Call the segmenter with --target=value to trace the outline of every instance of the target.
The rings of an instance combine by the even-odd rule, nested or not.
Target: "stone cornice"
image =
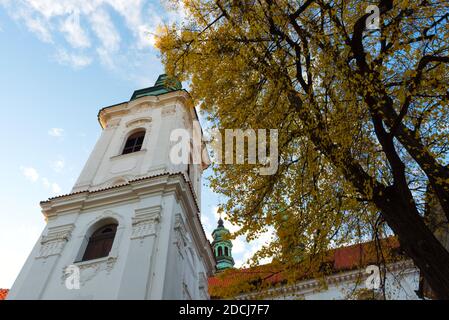
[[[191,103],[190,95],[185,90],[179,90],[156,96],[145,96],[131,101],[118,104],[108,107],[103,108],[99,111],[98,115],[98,119],[100,124],[103,129],[107,127],[108,122],[112,119],[118,117],[122,117],[126,115],[131,112],[134,108],[138,107],[143,104],[145,104],[152,108],[157,108],[169,104],[180,102],[188,107]]]
[[[168,173],[149,177],[144,177],[134,180],[122,185],[95,191],[84,191],[54,198],[41,203],[42,211],[44,215],[47,219],[62,214],[77,212],[83,210],[106,206],[121,203],[138,201],[144,196],[152,194],[165,195],[172,193],[183,208],[186,214],[187,225],[192,232],[192,237],[194,242],[207,265],[208,275],[212,274],[215,265],[213,253],[202,226],[199,215],[199,208],[192,189],[182,173]]]
[[[151,177],[146,177],[134,180],[122,185],[98,190],[76,192],[71,194],[53,198],[41,203],[42,211],[45,217],[49,218],[54,215],[87,209],[119,203],[139,200],[141,196],[151,194],[161,194],[165,191],[168,191],[166,184],[182,174],[164,174]]]

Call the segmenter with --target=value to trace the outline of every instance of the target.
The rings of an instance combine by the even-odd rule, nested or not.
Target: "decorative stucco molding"
[[[192,118],[188,112],[184,112],[182,117],[184,125],[186,129],[191,130],[192,128],[192,123],[193,119]]]
[[[188,286],[185,282],[182,283],[183,293],[183,300],[192,300],[192,299]]]
[[[102,258],[86,261],[78,262],[73,265],[79,268],[80,284],[82,287],[88,282],[101,273],[104,272],[108,275],[111,273],[118,258],[109,256]],[[66,269],[70,266],[64,268],[63,267],[61,281],[64,284],[67,278],[71,274],[66,272]]]
[[[123,117],[129,114],[143,112],[148,108],[155,108],[164,104],[168,105],[168,104],[172,105],[176,103],[186,104],[190,102],[190,98],[188,93],[182,90],[170,92],[159,96],[146,96],[129,102],[125,102],[111,106],[101,109],[98,115],[99,121],[103,129],[111,119],[119,117]]]
[[[175,216],[174,231],[175,229],[175,244],[177,247],[181,255],[183,256],[183,249],[187,246],[188,242],[186,235],[187,232],[185,224],[181,214],[177,213]]]
[[[150,125],[151,125],[152,119],[151,117],[144,117],[142,118],[134,119],[130,121],[127,122],[126,125],[127,128]]]
[[[117,118],[115,119],[113,119],[108,122],[106,126],[107,129],[114,128],[118,127],[120,125],[121,119]]]
[[[143,102],[131,107],[131,114],[133,114],[142,113],[147,111],[151,108],[151,104],[148,102]]]
[[[198,250],[199,257],[204,263],[207,272],[207,276],[212,276],[215,266],[215,260],[211,247],[201,226],[200,218],[198,214],[199,210],[199,206],[194,196],[193,191],[187,181],[183,173],[178,172],[174,173],[167,172],[151,176],[143,176],[129,181],[127,185],[88,191],[77,192],[52,198],[40,204],[47,219],[55,218],[60,214],[77,210],[97,210],[103,207],[109,207],[118,203],[133,200],[137,201],[149,195],[163,194],[167,195],[174,193],[176,199],[185,210],[183,214],[191,229],[191,239],[193,243]],[[119,237],[119,230],[116,236]],[[136,225],[139,220],[135,220]],[[113,250],[116,242],[114,241]],[[172,242],[176,241],[172,238]]]
[[[163,117],[168,116],[174,115],[176,112],[176,106],[173,105],[173,106],[166,107],[162,109],[162,115]]]
[[[198,284],[200,295],[201,295],[203,299],[210,299],[208,292],[208,281],[206,276],[204,272],[199,272],[198,275]]]
[[[42,236],[41,241],[41,245],[38,256],[37,255],[36,259],[42,258],[46,258],[50,256],[62,254],[61,253],[65,245],[69,241],[73,228],[74,230],[74,224],[66,224],[68,225],[63,225],[55,227],[50,227],[48,230],[47,235]]]
[[[135,215],[132,219],[132,232],[131,239],[142,239],[152,235],[156,235],[156,227],[160,219],[160,217],[162,208],[159,204],[159,206],[148,207],[148,208],[137,209]]]
[[[204,272],[199,272],[198,275],[199,290],[203,290],[207,292],[208,284],[206,276]]]

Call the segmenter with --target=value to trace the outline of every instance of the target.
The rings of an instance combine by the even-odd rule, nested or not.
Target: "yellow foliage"
[[[402,230],[382,203],[401,200],[391,194],[400,184],[406,202],[412,202],[411,210],[423,213],[423,195],[430,177],[431,184],[449,194],[449,172],[446,168],[449,136],[448,87],[448,43],[447,2],[393,1],[379,1],[381,30],[365,30],[367,1],[273,1],[183,0],[182,4],[187,17],[183,24],[167,25],[159,28],[156,44],[160,51],[168,74],[189,82],[192,97],[214,126],[221,130],[228,128],[279,129],[279,169],[273,176],[260,176],[255,169],[260,165],[233,165],[215,164],[211,186],[228,200],[221,205],[231,221],[242,229],[235,235],[245,234],[252,241],[271,226],[275,231],[275,238],[257,253],[253,262],[269,257],[281,262],[284,270],[294,270],[299,262],[306,263],[309,272],[316,272],[330,248],[390,234],[385,219],[395,232]]]

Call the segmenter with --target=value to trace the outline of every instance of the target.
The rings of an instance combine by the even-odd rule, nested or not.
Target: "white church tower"
[[[101,136],[70,194],[53,198],[41,203],[42,211],[48,224],[33,249],[8,295],[8,299],[208,299],[207,279],[215,270],[215,260],[210,244],[206,237],[200,221],[201,173],[207,166],[208,160],[177,164],[171,161],[171,149],[179,142],[171,141],[170,136],[175,129],[186,129],[191,133],[197,115],[187,92],[182,89],[179,82],[169,81],[162,74],[153,87],[135,91],[130,101],[100,109],[98,118],[103,130]]]

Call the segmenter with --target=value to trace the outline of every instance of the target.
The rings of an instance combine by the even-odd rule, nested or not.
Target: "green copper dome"
[[[223,220],[220,218],[218,221],[218,225],[216,229],[212,232],[212,236],[214,240],[212,244],[217,265],[217,268],[219,271],[234,267],[234,260],[232,256],[232,242],[226,238],[230,234],[229,230],[224,227]]]
[[[137,99],[144,96],[155,96],[182,89],[182,84],[178,80],[174,79],[170,79],[166,74],[161,74],[158,78],[154,86],[134,91],[130,101]]]

